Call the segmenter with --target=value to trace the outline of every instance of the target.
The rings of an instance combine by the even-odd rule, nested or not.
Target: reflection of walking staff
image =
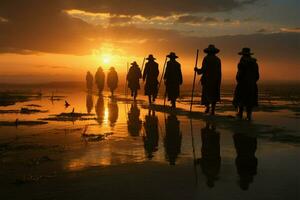
[[[166,103],[167,89],[165,87],[164,100],[164,106],[165,108]]]
[[[196,76],[196,71],[194,71],[193,85],[192,90],[191,102],[190,109],[190,113],[192,110],[193,101],[194,93],[195,82]],[[199,50],[198,48],[197,51],[196,58],[195,67],[197,67],[198,62],[198,58]]]
[[[165,68],[167,61],[167,57],[166,57],[163,67],[163,69],[160,81],[159,83],[157,93],[159,91],[162,80],[165,72]]]
[[[197,166],[197,162],[195,149],[194,140],[193,129],[192,118],[190,118],[190,123],[191,131],[190,129],[192,142],[193,158],[193,163],[195,176],[196,182],[196,186],[198,183],[198,177]]]

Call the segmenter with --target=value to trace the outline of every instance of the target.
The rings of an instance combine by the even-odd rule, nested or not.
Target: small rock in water
[[[88,134],[84,133],[82,134],[82,138],[87,141],[94,142],[105,140],[107,137],[113,134],[112,132],[106,132],[108,133],[98,134]]]

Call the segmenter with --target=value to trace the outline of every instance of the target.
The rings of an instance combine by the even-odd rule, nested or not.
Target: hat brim
[[[168,58],[178,58],[178,56],[174,55],[167,55]]]
[[[156,60],[156,58],[152,57],[154,58],[146,58],[146,60]]]
[[[248,52],[250,53],[243,52],[239,52],[238,55],[253,55],[255,53]]]
[[[216,48],[207,48],[203,50],[205,53],[215,53],[216,54],[220,52],[220,50]]]

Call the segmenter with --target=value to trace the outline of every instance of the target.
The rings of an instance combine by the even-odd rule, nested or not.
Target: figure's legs
[[[247,106],[246,111],[247,109],[247,120],[251,121],[252,119],[252,107],[251,106]]]
[[[171,100],[172,108],[176,108],[176,99],[173,99]]]
[[[134,90],[132,88],[131,93],[131,97],[135,96],[134,95]]]
[[[216,103],[215,102],[211,104],[211,109],[212,107],[211,111],[211,115],[215,115],[215,111]]]
[[[206,110],[205,108],[205,113],[209,113],[210,108],[209,105],[210,104],[205,104]]]
[[[243,118],[243,110],[244,110],[243,106],[239,106],[238,110],[237,117],[241,119]]]
[[[149,104],[152,104],[151,95],[148,95]]]
[[[135,90],[134,93],[134,100],[136,100],[137,94],[137,90]]]
[[[157,95],[153,94],[152,97],[153,102],[155,102],[156,98],[156,96]]]

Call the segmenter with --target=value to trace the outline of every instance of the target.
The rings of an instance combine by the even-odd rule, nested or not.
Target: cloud
[[[66,66],[52,65],[37,65],[34,67],[39,68],[43,68],[56,69],[58,70],[63,69],[73,69],[70,67]]]
[[[216,24],[220,25],[223,24],[236,24],[241,22],[238,20],[233,20],[229,18],[222,19],[214,17],[205,16],[187,15],[181,15],[183,16],[178,16],[176,20],[173,22],[177,23],[191,25],[198,25],[211,24],[215,25]]]
[[[120,4],[120,0],[65,0],[64,6],[69,9],[75,9],[98,13],[97,12],[103,13],[108,12],[112,14],[121,15],[129,15],[131,16],[138,15],[150,17],[159,16],[169,16],[175,14],[195,13],[204,12],[223,12],[228,11],[242,7],[249,4],[253,4],[258,0],[249,0],[245,1],[233,0],[184,0],[186,1],[178,0],[164,0],[163,2],[160,0],[143,1],[139,0],[123,0]]]
[[[192,24],[196,25],[199,24],[212,23],[216,23],[220,21],[219,19],[213,17],[201,16],[186,15],[184,16],[180,16],[176,21],[177,23]]]
[[[297,28],[281,28],[280,30],[283,32],[297,33],[300,33],[300,27],[295,27]]]
[[[260,29],[255,32],[260,33],[267,33],[269,31],[267,29],[263,28]]]

